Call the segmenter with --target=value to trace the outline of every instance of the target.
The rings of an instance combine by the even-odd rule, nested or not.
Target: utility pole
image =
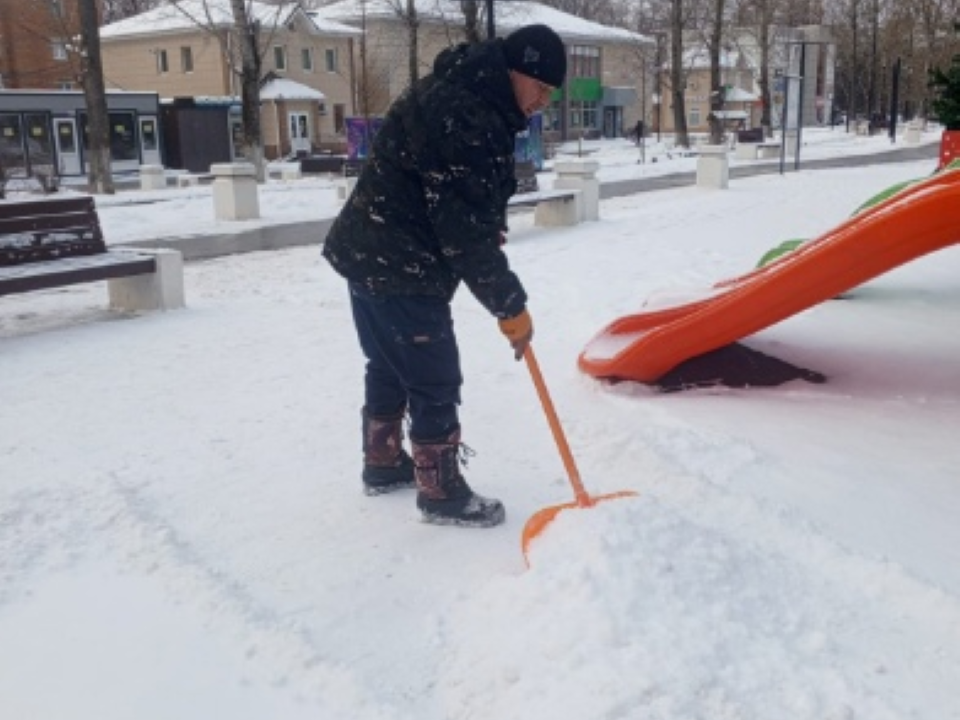
[[[496,37],[494,11],[494,0],[486,0],[487,28],[487,36],[490,41]]]

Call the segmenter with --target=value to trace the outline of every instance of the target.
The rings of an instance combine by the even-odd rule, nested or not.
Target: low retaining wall
[[[312,245],[321,245],[335,218],[330,217],[319,220],[290,223],[279,225],[267,225],[231,233],[152,239],[111,244],[111,247],[156,248],[167,248],[179,250],[182,254],[185,261],[207,259],[234,254]]]

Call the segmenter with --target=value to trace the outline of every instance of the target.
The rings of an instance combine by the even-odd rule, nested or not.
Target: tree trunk
[[[768,0],[764,0],[760,5],[761,9],[758,19],[759,25],[760,71],[760,76],[758,82],[760,90],[762,106],[760,124],[764,131],[764,138],[772,138],[772,95],[770,85],[770,38],[771,16]]]
[[[114,189],[111,172],[110,151],[110,124],[105,92],[100,46],[98,8],[95,0],[79,0],[79,7],[82,55],[82,82],[87,112],[87,148],[89,165],[88,180],[90,192],[97,194],[114,194]]]
[[[247,14],[244,0],[231,0],[236,39],[240,46],[241,58],[240,78],[242,109],[241,115],[242,127],[242,152],[247,161],[254,165],[258,183],[264,183],[266,178],[261,132],[260,101],[260,67],[261,61],[258,44],[259,36],[259,29],[256,23],[251,22]]]
[[[465,36],[468,43],[475,44],[481,42],[479,23],[479,12],[477,0],[463,0],[462,5],[465,22]]]
[[[689,137],[686,119],[684,94],[685,90],[685,82],[683,62],[683,5],[682,0],[672,0],[671,7],[671,89],[675,134],[675,144],[684,147],[689,147]]]
[[[418,36],[419,22],[415,2],[415,0],[407,0],[407,22],[409,37],[409,57],[408,55],[410,84],[411,85],[415,84],[419,78],[419,40]]]
[[[719,146],[723,141],[723,122],[717,114],[723,109],[725,102],[725,89],[722,83],[722,76],[720,64],[722,33],[722,27],[724,11],[724,0],[714,0],[714,15],[709,42],[710,70],[710,85],[711,89],[710,100],[711,111],[708,118],[710,130],[710,144]]]

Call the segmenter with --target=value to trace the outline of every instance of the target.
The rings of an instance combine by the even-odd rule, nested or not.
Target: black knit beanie
[[[559,36],[548,26],[541,24],[535,24],[519,28],[504,39],[504,51],[509,68],[554,87],[561,87],[565,78],[567,61],[565,47]]]

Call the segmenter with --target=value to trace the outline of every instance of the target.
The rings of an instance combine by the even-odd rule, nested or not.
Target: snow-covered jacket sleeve
[[[471,105],[457,107],[455,103],[428,120],[432,147],[427,155],[429,164],[420,168],[428,215],[439,243],[442,259],[465,283],[481,304],[497,317],[513,317],[524,309],[527,297],[521,282],[511,270],[500,243],[501,232],[506,226],[506,205],[516,186],[513,176],[513,134],[486,112],[471,112]]]

